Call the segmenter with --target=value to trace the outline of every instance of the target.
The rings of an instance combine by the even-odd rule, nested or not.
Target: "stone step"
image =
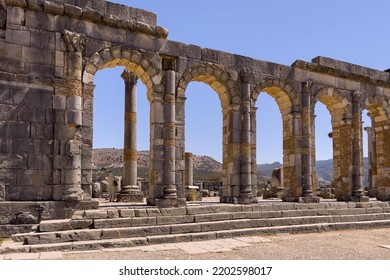
[[[66,242],[53,244],[15,245],[11,246],[7,243],[0,247],[0,254],[21,253],[30,253],[54,251],[74,251],[97,250],[103,250],[106,248],[116,248],[133,247],[146,245],[196,241],[228,238],[244,236],[279,234],[287,234],[305,233],[320,232],[336,230],[366,229],[375,228],[390,228],[390,220],[376,220],[372,221],[344,222],[324,223],[304,224],[285,226],[278,226],[251,228],[235,229],[213,231],[207,232],[171,234],[155,235],[142,237],[124,238],[117,238],[105,240],[95,240]]]
[[[75,212],[72,218],[73,220],[86,219],[101,219],[122,218],[145,217],[171,216],[194,215],[198,216],[199,215],[208,214],[213,215],[221,213],[261,212],[272,211],[280,212],[281,211],[308,210],[322,210],[331,209],[336,210],[361,208],[365,209],[372,208],[390,208],[390,202],[371,201],[358,203],[352,202],[329,202],[310,204],[296,203],[266,202],[257,204],[249,205],[219,204],[221,205],[206,205],[200,206],[194,205],[176,208],[163,208],[159,209],[154,207],[140,208],[104,208],[93,210],[80,210]]]
[[[68,242],[107,239],[127,238],[151,236],[169,234],[173,234],[205,232],[225,230],[249,228],[272,227],[304,224],[325,223],[350,222],[355,222],[377,220],[390,220],[390,213],[359,214],[357,212],[353,215],[295,216],[255,219],[257,218],[247,219],[238,219],[214,221],[174,223],[162,225],[155,224],[123,227],[124,223],[117,223],[118,227],[111,227],[115,224],[110,224],[110,227],[102,228],[42,232],[15,235],[11,238],[16,242],[23,242],[26,244],[48,244]]]
[[[376,213],[390,213],[390,207],[373,207],[369,208],[353,208],[331,209],[315,209],[287,210],[277,211],[273,210],[263,211],[252,209],[254,211],[234,212],[208,213],[204,214],[190,214],[176,215],[179,211],[169,213],[167,212],[160,216],[124,217],[112,214],[112,218],[107,218],[103,215],[96,215],[101,212],[97,212],[93,215],[86,215],[89,217],[96,217],[92,218],[77,217],[77,219],[54,220],[44,221],[39,224],[38,232],[48,232],[70,230],[92,228],[108,228],[131,227],[175,224],[214,221],[218,221],[240,219],[253,219],[272,218],[326,215],[356,215]],[[149,211],[149,214],[155,215],[158,211]],[[229,210],[234,208],[224,207]],[[129,211],[134,209],[125,209]]]

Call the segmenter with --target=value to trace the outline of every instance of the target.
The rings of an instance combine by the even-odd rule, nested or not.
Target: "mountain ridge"
[[[222,163],[221,163],[209,156],[203,155],[193,155],[194,171],[194,180],[218,180],[221,178],[222,168]],[[93,149],[92,157],[93,161],[93,169],[111,169],[109,168],[117,169],[119,173],[123,165],[123,149],[107,148],[101,148],[97,149]],[[316,163],[317,179],[323,184],[327,184],[332,181],[333,171],[333,162],[332,158],[327,160],[318,160]],[[281,162],[273,162],[275,163],[258,164],[257,166],[258,182],[267,182],[271,177],[273,170],[282,166]],[[141,170],[144,177],[148,177],[149,161],[150,156],[149,151],[138,151],[138,157],[137,161],[139,170]],[[367,184],[368,163],[368,159],[364,157],[364,183]],[[147,178],[142,178],[146,180]]]

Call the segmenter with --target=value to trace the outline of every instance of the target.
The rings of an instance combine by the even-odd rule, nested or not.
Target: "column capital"
[[[353,101],[360,101],[358,102],[362,101],[363,93],[359,91],[354,91],[352,94]]]
[[[85,43],[85,36],[81,34],[75,33],[77,32],[72,32],[68,30],[64,30],[64,40],[68,51],[73,52],[80,52],[84,49]]]
[[[241,68],[240,75],[241,81],[244,83],[249,83],[251,79],[253,74],[252,70],[251,70],[247,68],[243,68],[242,70]]]
[[[305,93],[310,93],[313,86],[313,82],[311,80],[307,80],[307,81],[301,83],[302,88],[302,92]]]
[[[124,70],[121,76],[125,83],[133,84],[136,85],[138,80],[138,78],[136,74],[130,71],[126,70]]]

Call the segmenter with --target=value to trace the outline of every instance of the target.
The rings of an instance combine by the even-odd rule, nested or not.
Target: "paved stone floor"
[[[390,229],[374,229],[371,230],[337,231],[331,232],[303,234],[290,234],[234,238],[196,242],[152,245],[133,248],[107,249],[96,251],[72,252],[55,252],[28,254],[16,254],[0,255],[0,260],[46,259],[81,260],[126,260],[130,259],[147,260],[203,260],[211,259],[220,260],[230,260],[234,259],[241,260],[259,259],[278,260],[313,260],[317,259],[332,260],[390,260]]]

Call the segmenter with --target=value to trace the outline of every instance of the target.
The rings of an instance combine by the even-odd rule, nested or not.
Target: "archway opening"
[[[282,197],[283,183],[283,124],[280,107],[277,102],[276,98],[266,92],[261,92],[256,102],[257,107],[256,116],[256,120],[257,132],[256,138],[257,180],[257,184],[258,194],[262,194],[264,199],[274,197]]]
[[[370,170],[373,168],[370,166],[369,155],[371,156],[372,150],[373,147],[369,145],[372,141],[371,137],[367,134],[372,133],[368,131],[372,126],[372,122],[371,118],[367,109],[362,110],[362,135],[363,163],[362,161],[363,167],[363,185],[366,191],[368,192],[370,187]]]
[[[333,149],[333,133],[331,115],[326,106],[321,102],[317,102],[314,109],[312,136],[314,140],[312,146],[315,150],[312,160],[313,164],[315,167],[314,171],[315,177],[313,177],[314,183],[317,187],[320,196],[324,198],[334,198],[335,194],[332,188],[332,184],[334,176]]]
[[[125,119],[125,84],[124,80],[121,76],[126,68],[118,66],[114,68],[109,68],[97,71],[94,79],[95,87],[94,91],[93,110],[93,181],[99,181],[108,176],[108,172],[112,171],[114,176],[117,176],[119,181],[123,175],[124,155]],[[137,181],[147,181],[149,177],[150,115],[150,106],[147,97],[146,88],[139,78],[136,87],[136,135],[138,164],[137,165]]]
[[[212,88],[203,82],[191,82],[186,89],[185,96],[186,96],[185,107],[185,152],[193,153],[193,183],[203,187],[203,189],[208,190],[210,195],[214,196],[218,195],[218,191],[222,185],[222,164],[223,156],[222,139],[223,129],[221,102],[218,96]]]

